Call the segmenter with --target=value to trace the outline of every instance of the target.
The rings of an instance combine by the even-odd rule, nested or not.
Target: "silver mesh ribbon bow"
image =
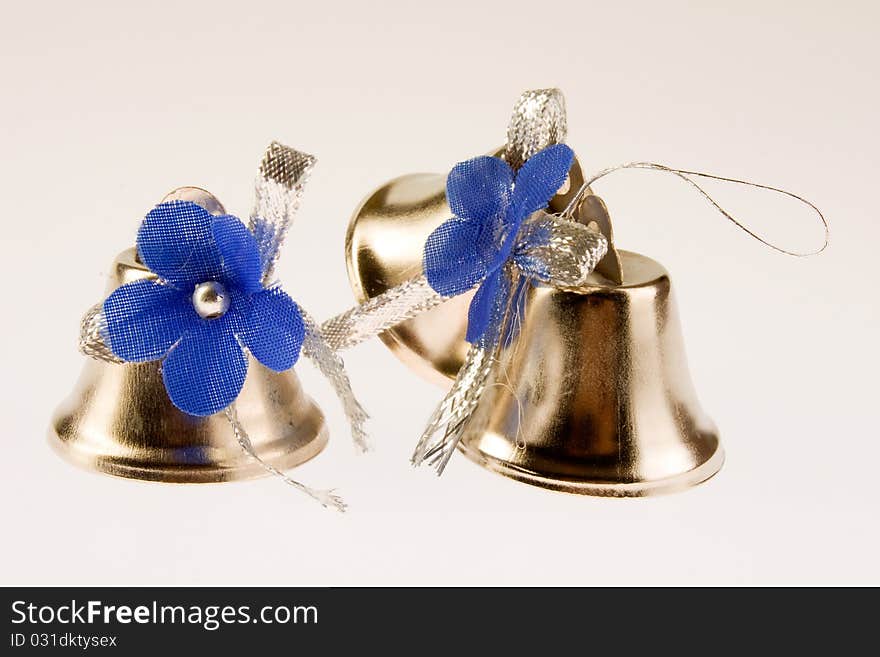
[[[503,321],[491,327],[489,337],[471,346],[452,387],[433,413],[412,457],[414,466],[428,461],[441,474],[463,433],[496,367],[498,350],[503,348],[505,334],[514,330],[519,321],[520,295],[524,293],[526,284],[541,283],[555,286],[576,288],[582,285],[609,248],[608,242],[602,234],[568,218],[538,211],[525,221],[517,237],[520,267],[508,262],[505,274],[511,278],[511,291],[503,311]],[[321,328],[329,343],[336,348],[348,348],[419,314],[447,300],[431,288],[424,275],[419,275],[324,323]],[[563,95],[556,89],[526,91],[515,105],[509,126],[504,158],[514,171],[533,155],[553,144],[564,142],[566,134],[566,115]]]
[[[255,204],[248,227],[257,239],[263,272],[263,283],[268,286],[272,281],[275,263],[300,202],[304,187],[315,164],[315,157],[273,141],[268,147],[261,163],[255,186]],[[350,424],[355,445],[364,452],[368,447],[364,426],[368,416],[354,395],[342,360],[334,347],[328,342],[320,326],[300,307],[306,330],[301,352],[328,378],[340,400]],[[316,499],[324,506],[344,510],[346,505],[331,491],[314,489],[292,479],[261,458],[254,450],[245,428],[239,423],[234,402],[224,412],[242,449],[261,464],[267,471],[280,477],[287,483]],[[81,323],[79,346],[84,355],[109,362],[120,363],[124,362],[113,354],[103,337],[102,304],[97,304],[86,313]]]

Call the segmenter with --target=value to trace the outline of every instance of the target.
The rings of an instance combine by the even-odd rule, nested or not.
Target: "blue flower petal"
[[[162,357],[183,334],[191,328],[197,317],[187,294],[152,280],[138,280],[120,286],[103,303],[103,313],[105,321],[104,332],[107,343],[114,354],[125,361],[138,362],[156,360]]]
[[[447,201],[453,214],[459,218],[482,222],[504,213],[509,205],[513,183],[513,172],[507,163],[498,158],[487,156],[480,156],[456,165],[449,174],[447,180]]]
[[[275,371],[284,371],[292,367],[298,360],[305,333],[304,324],[298,305],[279,287],[272,287],[253,295],[240,305],[236,322],[236,335],[256,359],[265,366]]]
[[[495,254],[488,264],[488,268],[492,270],[500,268],[510,257],[517,243],[520,224],[518,223],[514,225],[505,225],[504,230],[500,232],[496,240],[500,240],[500,244],[496,248]]]
[[[453,219],[443,223],[431,233],[425,244],[423,258],[423,265],[426,277],[432,288],[438,293],[445,296],[451,296],[463,293],[485,278],[487,271],[487,263],[493,261],[498,246],[494,243],[492,227],[479,222],[468,220]]]
[[[501,269],[497,269],[488,276],[479,287],[469,307],[468,320],[468,326],[466,336],[467,342],[476,343],[483,339],[490,337],[503,317],[510,285],[506,273]]]
[[[237,217],[225,215],[212,217],[211,228],[212,237],[220,256],[223,280],[248,293],[256,292],[262,289],[261,278],[262,266],[256,239],[252,233]]]
[[[224,318],[202,321],[173,348],[162,363],[162,375],[166,389],[173,404],[185,413],[196,416],[209,416],[225,408],[236,399],[244,383],[248,365],[243,351],[232,331],[232,322]]]
[[[556,144],[541,151],[529,158],[517,173],[510,210],[511,222],[518,226],[522,220],[536,211],[545,208],[564,182],[573,162],[574,153],[566,144]]]
[[[216,280],[221,272],[221,258],[213,238],[211,227],[213,216],[206,210],[193,202],[176,200],[160,204],[147,214],[138,232],[137,247],[141,261],[154,273],[184,291],[190,291],[194,285],[209,280]]]

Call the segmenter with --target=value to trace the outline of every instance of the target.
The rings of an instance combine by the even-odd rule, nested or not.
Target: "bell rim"
[[[111,363],[88,359],[71,391],[55,408],[45,435],[50,447],[63,461],[91,472],[134,480],[176,484],[201,483],[220,483],[261,477],[270,474],[238,444],[233,429],[223,412],[201,418],[191,418],[172,406],[163,387],[156,383],[160,366],[157,362],[139,363]],[[321,453],[329,442],[329,429],[323,411],[303,389],[294,371],[274,372],[255,361],[250,363],[239,407],[240,418],[255,396],[284,395],[296,408],[272,415],[271,431],[266,432],[262,426],[251,427],[253,447],[263,461],[281,470],[297,467]],[[160,393],[162,398],[124,408],[116,405],[131,393],[121,394],[115,390],[139,390],[146,400]],[[161,418],[154,427],[145,429],[145,413]],[[109,408],[96,406],[94,400],[101,398],[114,400]],[[112,392],[109,396],[104,385],[109,375]],[[205,428],[191,427],[192,420]],[[113,420],[118,413],[123,422]],[[274,386],[283,384],[282,393]],[[130,431],[129,425],[141,428]]]
[[[240,459],[229,465],[213,463],[193,465],[164,465],[152,462],[89,453],[77,448],[77,440],[66,441],[62,438],[57,428],[65,415],[59,408],[47,432],[47,441],[54,452],[69,464],[92,473],[112,476],[117,478],[155,483],[186,484],[206,484],[257,479],[270,475],[263,466],[252,459],[242,450]],[[325,423],[316,435],[305,445],[275,457],[265,459],[269,464],[283,471],[297,467],[313,459],[325,449],[329,441],[329,432]]]
[[[599,482],[582,479],[567,479],[541,474],[502,460],[470,447],[466,441],[461,441],[458,445],[458,450],[472,462],[485,469],[516,481],[552,491],[587,496],[613,498],[638,498],[658,496],[681,492],[706,482],[717,474],[723,467],[725,460],[725,453],[719,439],[715,450],[709,458],[694,468],[671,476],[658,479],[633,482]]]

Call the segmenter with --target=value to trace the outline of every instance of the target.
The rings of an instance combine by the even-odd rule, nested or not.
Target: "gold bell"
[[[707,480],[721,468],[724,459],[716,428],[700,406],[689,375],[676,306],[668,273],[661,264],[643,255],[614,249],[610,218],[602,200],[588,189],[576,212],[576,218],[607,236],[610,249],[584,286],[575,291],[537,285],[530,290],[518,340],[501,352],[495,381],[490,381],[458,446],[465,455],[482,466],[517,480],[555,490],[601,496],[643,496],[683,489]],[[346,244],[349,277],[359,301],[367,300],[421,272],[423,245],[430,232],[452,215],[445,199],[445,175],[417,174],[395,179],[371,194],[351,218]],[[455,298],[382,334],[383,341],[404,361],[430,379],[448,385],[463,362],[468,346],[464,340],[470,294]],[[569,182],[549,204],[556,213],[567,207],[584,181],[577,160],[569,173]]]
[[[57,410],[53,418],[49,441],[60,455],[72,463],[107,474],[143,480],[182,483],[221,482],[267,475],[266,469],[241,449],[231,427],[222,412],[206,418],[191,417],[174,407],[165,391],[158,363],[120,364],[89,359],[72,394]],[[282,470],[301,464],[318,454],[327,444],[328,434],[322,412],[304,392],[293,369],[280,373],[273,372],[249,356],[248,374],[236,404],[239,420],[249,428],[254,449],[264,461]],[[155,276],[138,261],[136,251],[133,247],[119,255],[113,265],[107,293],[124,283]],[[174,190],[162,202],[176,199],[193,201],[214,214],[226,214],[218,199],[204,190],[188,187]]]

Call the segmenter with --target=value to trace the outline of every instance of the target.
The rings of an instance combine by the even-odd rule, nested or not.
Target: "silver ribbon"
[[[79,350],[85,355],[95,359],[113,363],[125,363],[122,359],[118,358],[110,349],[103,338],[104,322],[102,311],[102,304],[99,303],[91,307],[82,318],[80,325]]]
[[[514,106],[507,133],[507,141],[503,158],[514,170],[518,170],[531,156],[549,146],[565,142],[567,134],[567,118],[564,97],[560,89],[543,89],[524,92]]]
[[[294,216],[298,210],[303,191],[316,162],[315,157],[273,141],[267,148],[260,165],[259,172],[255,182],[255,202],[249,225],[257,240],[263,266],[263,281],[266,286],[271,282],[275,263]]]
[[[339,399],[351,427],[352,436],[356,447],[365,452],[369,449],[367,437],[364,427],[366,421],[369,417],[354,395],[343,361],[337,352],[324,337],[320,328],[314,321],[309,314],[300,309],[305,322],[306,332],[302,352],[321,372],[331,384]]]
[[[224,412],[232,428],[238,442],[243,451],[256,461],[268,472],[280,478],[289,485],[311,497],[327,508],[331,508],[341,512],[345,511],[347,507],[342,498],[335,494],[334,490],[321,490],[312,488],[290,477],[283,472],[261,458],[255,450],[247,432],[238,418],[235,404],[234,402],[226,408]]]
[[[528,278],[557,287],[577,288],[582,286],[608,250],[608,240],[601,234],[580,223],[539,211],[525,221],[519,232],[517,250],[520,271]]]
[[[300,201],[304,186],[315,163],[314,157],[273,141],[265,152],[255,186],[255,203],[249,226],[257,240],[263,267],[263,283],[268,286],[272,283],[274,267]],[[341,402],[350,424],[354,443],[361,451],[368,448],[367,437],[364,426],[368,416],[355,397],[342,360],[334,348],[325,338],[320,328],[301,307],[306,329],[302,352],[327,378]],[[287,483],[306,493],[327,507],[345,511],[345,504],[333,492],[313,489],[292,479],[264,460],[255,452],[246,431],[239,421],[233,403],[225,412],[239,444],[246,453],[257,461],[269,472],[280,477]],[[113,354],[103,337],[104,320],[100,303],[88,310],[81,323],[79,342],[80,351],[90,357],[108,362],[119,363],[124,362]]]
[[[255,205],[250,224],[251,229],[257,238],[264,267],[264,284],[270,285],[274,266],[294,215],[298,209],[304,186],[315,164],[314,157],[273,141],[266,150],[255,185]],[[304,310],[300,307],[306,326],[306,333],[302,352],[325,376],[331,384],[342,405],[350,424],[352,436],[356,446],[364,452],[368,449],[366,432],[364,427],[368,416],[355,397],[342,360],[332,345],[327,342],[321,329]]]
[[[412,465],[417,466],[425,462],[434,467],[438,475],[442,473],[484,391],[495,364],[495,359],[488,350],[473,344],[467,352],[465,360],[457,375],[452,387],[432,414],[411,458]]]
[[[349,310],[321,324],[321,331],[330,346],[334,349],[343,349],[352,347],[434,307],[447,299],[433,290],[424,275],[420,275],[388,290]]]

